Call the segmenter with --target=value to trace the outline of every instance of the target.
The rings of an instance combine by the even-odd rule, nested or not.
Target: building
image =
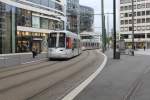
[[[64,10],[64,1],[62,0],[0,0],[0,54],[13,53],[20,53],[29,52],[33,49],[37,49],[38,53],[39,52],[47,51],[47,37],[49,32],[51,31],[64,29],[64,23],[65,19]]]
[[[75,33],[79,33],[79,28],[80,20],[79,9],[80,11],[79,6],[80,8],[79,4],[79,0],[67,0],[67,9],[66,13],[67,17],[67,30],[68,30]]]
[[[135,39],[134,37],[135,44],[134,44],[136,48],[143,48],[145,46],[148,48],[150,48],[150,0],[134,0],[134,24],[135,28],[134,26],[135,33],[134,35]],[[126,43],[126,46],[131,46],[132,40],[132,5],[131,1],[133,0],[120,0],[120,24],[121,38],[124,38]]]
[[[100,48],[102,44],[100,33],[92,32],[82,31],[84,32],[80,33],[82,47],[86,47],[86,49],[90,48],[89,49],[93,47],[98,48]]]
[[[87,31],[92,31],[92,27],[94,22],[94,9],[90,7],[80,5],[80,32]]]

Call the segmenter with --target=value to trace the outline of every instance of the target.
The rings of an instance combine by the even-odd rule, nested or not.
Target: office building
[[[38,52],[42,52],[47,51],[47,38],[48,34],[50,31],[59,30],[63,30],[64,28],[65,15],[64,14],[64,0],[0,0],[0,54],[13,53],[20,53],[29,52],[33,49],[37,49]]]
[[[136,48],[143,48],[145,46],[148,48],[150,48],[150,0],[134,0],[134,38],[135,44],[134,44]],[[120,24],[121,38],[124,38],[127,47],[131,47],[132,41],[132,3],[131,1],[133,0],[120,0]]]

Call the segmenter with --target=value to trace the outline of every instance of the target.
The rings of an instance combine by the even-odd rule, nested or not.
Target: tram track
[[[15,70],[22,69],[28,67],[35,66],[42,63],[44,63],[48,60],[43,60],[45,61],[37,61],[33,63],[25,64],[20,65],[11,67],[10,69],[10,67],[0,68],[0,73],[2,73]]]
[[[21,74],[33,71],[38,70],[49,67],[58,63],[60,62],[55,62],[49,63],[51,62],[47,62],[42,64],[45,64],[43,65],[40,64],[39,66],[33,65],[35,66],[29,66],[27,67],[14,69],[0,73],[0,80],[8,77],[11,77]],[[3,74],[3,73],[7,73],[8,74]],[[11,71],[10,73],[8,72]]]
[[[81,66],[77,64],[79,64],[78,62],[75,66],[74,64],[74,67],[77,66],[80,68],[77,70],[73,73],[72,73],[68,76],[63,79],[62,79],[54,84],[44,89],[38,93],[36,93],[36,94],[32,96],[27,98],[26,100],[36,100],[36,98],[37,98],[49,91],[51,88],[57,86],[55,85],[60,85],[60,83],[62,83],[67,80],[70,80],[77,75],[81,74],[81,72],[82,72],[86,69],[90,69],[93,65],[96,66],[97,65],[99,61],[94,59],[98,59],[100,58],[96,56],[96,58],[91,60],[92,61],[83,64],[79,63],[82,65],[85,65],[81,67]],[[96,55],[98,54],[94,52],[95,56]],[[82,82],[81,79],[80,82]]]
[[[89,56],[89,51],[88,53],[87,51],[88,54],[86,54],[86,56],[82,57],[76,61],[70,64],[67,64],[69,65],[61,68],[58,68],[57,70],[57,68],[54,70],[47,73],[44,73],[44,74],[37,77],[35,77],[29,80],[22,82],[16,84],[8,87],[6,88],[0,89],[0,93],[6,92],[11,89],[18,87],[31,82],[41,79],[45,77],[53,74],[62,70],[64,70],[69,67],[77,63],[82,61],[87,58],[87,56]],[[54,64],[53,67],[55,67]],[[60,63],[59,62],[59,64],[60,64]]]

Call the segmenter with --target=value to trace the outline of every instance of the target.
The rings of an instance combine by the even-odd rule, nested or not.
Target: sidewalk
[[[140,82],[137,89],[133,95],[132,98],[132,100],[150,100],[150,71],[146,72],[148,73],[145,73]]]
[[[142,74],[149,70],[150,70],[150,60],[149,62],[150,56],[140,55],[131,56],[127,55],[121,55],[121,59],[119,60],[113,60],[112,57],[112,52],[108,52],[106,53],[109,59],[108,58],[108,63],[98,77],[87,87],[73,100],[127,100],[124,98],[129,97],[131,97],[130,98],[134,96],[133,93],[136,92],[136,87],[140,86],[137,84],[141,78]],[[138,94],[141,97],[141,96],[145,97],[146,94],[148,99],[130,99],[128,100],[150,100],[150,87],[147,86],[150,84],[150,79],[146,79],[147,81],[144,80],[146,78],[143,76],[143,89],[141,88],[142,91],[137,93],[140,93]],[[145,77],[149,78],[150,78],[150,74],[148,76]],[[144,88],[147,88],[145,92],[144,90],[145,90]],[[140,95],[139,94],[143,94],[144,95]]]
[[[19,53],[5,54],[0,54],[0,68],[9,67],[19,65],[28,63],[41,60],[46,59],[47,59],[47,53],[45,52],[41,52],[43,53],[39,54],[33,59],[31,51],[30,53]]]
[[[145,49],[145,51],[142,49],[137,49],[139,50],[135,51],[135,54],[148,55],[150,55],[150,49]]]

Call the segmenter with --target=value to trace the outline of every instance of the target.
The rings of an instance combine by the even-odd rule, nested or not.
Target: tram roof
[[[81,33],[80,32],[80,36],[100,36],[100,34],[93,32],[89,32],[85,31]]]
[[[55,30],[57,31],[52,31],[49,33],[54,33],[52,32],[56,33],[54,32],[59,33],[64,33],[69,36],[76,37],[80,38],[79,37],[81,36],[77,36],[79,35],[70,31],[64,30],[57,30],[59,31]]]

